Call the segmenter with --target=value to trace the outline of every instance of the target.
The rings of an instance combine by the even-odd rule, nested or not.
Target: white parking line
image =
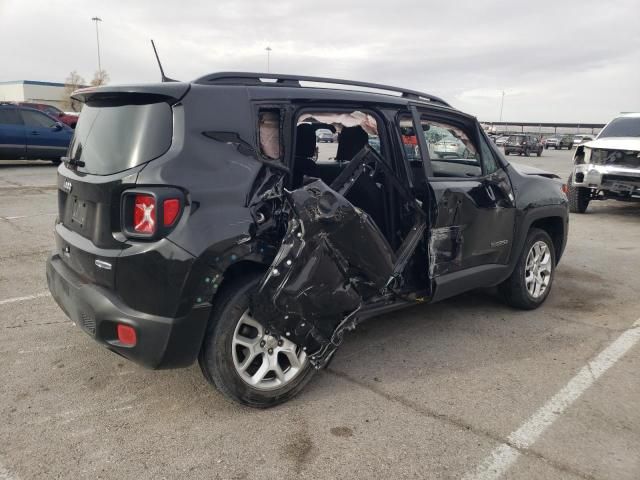
[[[0,305],[3,305],[11,303],[26,301],[36,299],[38,298],[50,296],[50,292],[43,292],[36,294],[27,296],[11,298],[3,300],[0,300]]]
[[[582,368],[565,386],[518,429],[509,436],[506,442],[495,448],[487,458],[480,464],[476,470],[465,475],[462,480],[483,480],[498,479],[514,464],[521,454],[520,450],[529,448],[556,419],[570,406],[603,374],[640,340],[640,318],[630,328],[623,333],[594,359]]]

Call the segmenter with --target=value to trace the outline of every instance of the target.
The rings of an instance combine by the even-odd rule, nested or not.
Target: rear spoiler
[[[163,83],[159,83],[132,85],[89,87],[80,89],[73,92],[71,98],[80,102],[85,103],[92,101],[106,101],[127,98],[132,100],[137,98],[141,100],[145,98],[155,98],[156,100],[174,102],[179,100],[186,94],[190,87],[190,83],[176,82],[167,82]]]

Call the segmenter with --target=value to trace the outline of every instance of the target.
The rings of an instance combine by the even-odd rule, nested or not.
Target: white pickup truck
[[[600,200],[613,199],[625,201],[635,201],[640,200],[640,113],[625,113],[615,118],[604,127],[595,140],[579,145],[575,151],[573,170],[569,178],[569,193],[570,211],[576,213],[585,213],[591,200]]]

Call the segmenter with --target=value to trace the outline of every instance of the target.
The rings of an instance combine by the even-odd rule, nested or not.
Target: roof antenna
[[[177,80],[172,79],[166,76],[163,69],[161,62],[158,55],[156,47],[153,40],[151,38],[151,42],[157,62],[160,70],[161,76],[161,81],[164,82],[176,82]]]

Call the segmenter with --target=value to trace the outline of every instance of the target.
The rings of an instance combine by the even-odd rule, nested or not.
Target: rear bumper
[[[204,305],[192,308],[184,317],[172,318],[144,313],[130,308],[110,290],[95,284],[86,282],[63,262],[57,253],[48,258],[46,270],[48,286],[54,298],[70,319],[97,341],[116,353],[126,358],[149,368],[176,368],[190,366],[197,358],[204,335],[210,312],[210,305]],[[135,329],[137,334],[137,344],[133,347],[122,345],[117,339],[117,323],[129,325]]]

